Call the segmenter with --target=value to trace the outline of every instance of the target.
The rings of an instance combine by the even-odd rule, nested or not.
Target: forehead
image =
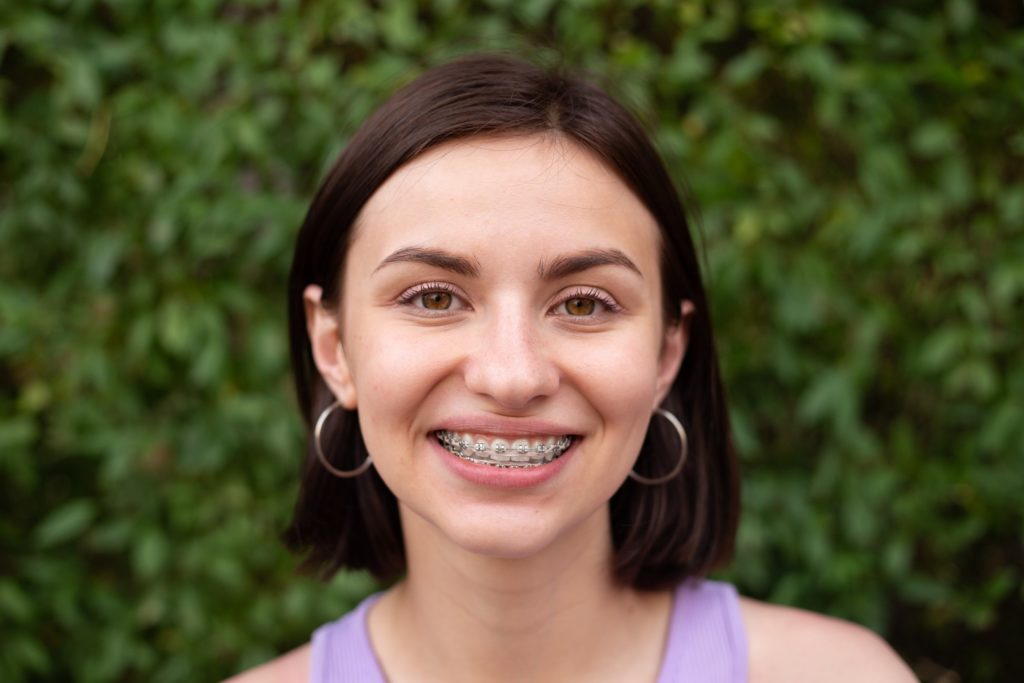
[[[499,253],[511,257],[543,257],[543,252],[598,248],[619,249],[656,271],[660,237],[656,221],[624,182],[589,150],[561,136],[553,135],[468,138],[434,147],[400,168],[378,189],[363,208],[356,223],[352,247],[362,257],[379,259],[396,249],[412,246],[437,246],[489,253],[497,246]]]

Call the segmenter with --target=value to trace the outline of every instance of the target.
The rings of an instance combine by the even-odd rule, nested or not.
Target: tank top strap
[[[684,582],[676,589],[664,656],[658,683],[700,682],[705,683],[746,683],[748,672],[748,644],[740,610],[738,593],[731,584],[705,580]]]
[[[317,629],[312,636],[310,659],[310,683],[386,683],[370,642],[366,621],[368,610],[381,594],[374,594],[361,602],[355,609],[336,621],[325,624]]]

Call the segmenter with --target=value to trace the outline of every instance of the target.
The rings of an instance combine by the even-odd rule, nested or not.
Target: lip
[[[582,439],[577,437],[566,451],[557,459],[540,466],[525,468],[500,468],[463,459],[446,450],[432,434],[429,440],[434,451],[447,469],[461,479],[477,486],[499,489],[526,489],[539,486],[555,478],[564,468],[573,457]],[[477,431],[483,431],[479,426]]]
[[[556,436],[578,436],[579,432],[569,426],[546,420],[534,418],[508,418],[482,415],[476,416],[468,415],[449,418],[433,427],[431,431],[447,431],[459,433],[466,432],[490,435],[498,437],[523,437],[521,438]]]

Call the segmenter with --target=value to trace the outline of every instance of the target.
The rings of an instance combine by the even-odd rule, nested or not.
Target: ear
[[[315,285],[308,285],[303,292],[307,331],[311,346],[314,361],[319,372],[338,401],[347,410],[355,410],[357,405],[356,390],[342,344],[339,315],[329,310],[322,303],[322,288]]]
[[[679,322],[666,328],[659,359],[656,381],[656,407],[662,402],[670,389],[680,369],[687,347],[689,330],[695,309],[691,301],[685,300],[681,302],[681,317]]]

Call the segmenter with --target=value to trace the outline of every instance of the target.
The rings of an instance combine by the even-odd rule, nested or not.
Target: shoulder
[[[310,645],[306,644],[287,653],[267,663],[239,674],[229,679],[223,683],[304,683],[309,680],[309,669]]]
[[[828,680],[838,683],[868,681],[879,683],[910,683],[917,680],[906,665],[885,641],[867,628],[845,621],[794,608],[773,605],[741,597],[740,606],[747,632],[749,648],[749,678],[752,683],[771,683],[775,681],[794,683]]]

